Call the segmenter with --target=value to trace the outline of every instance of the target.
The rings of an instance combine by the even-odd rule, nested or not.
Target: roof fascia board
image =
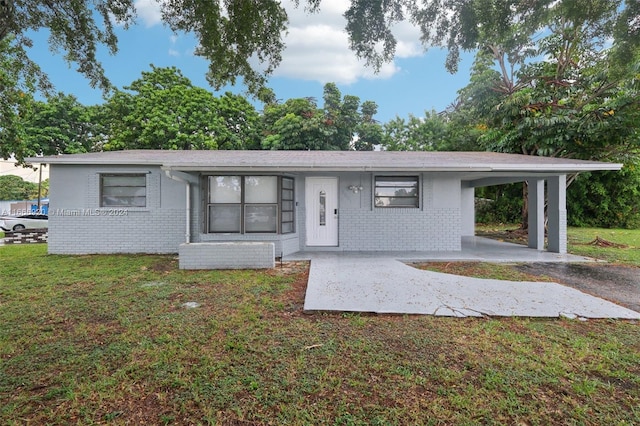
[[[593,171],[619,171],[624,164],[598,162],[590,163],[573,163],[569,162],[556,164],[506,164],[493,163],[474,166],[455,165],[449,166],[436,166],[427,164],[386,166],[379,167],[367,165],[339,165],[317,164],[264,165],[256,166],[244,164],[238,165],[185,164],[161,160],[119,159],[102,160],[97,158],[92,159],[76,158],[72,156],[58,157],[30,157],[25,159],[28,163],[49,164],[119,166],[156,166],[178,171],[192,172],[196,171],[205,172],[249,172],[258,171],[267,172],[271,171],[304,172],[320,171],[325,172],[447,172],[462,173],[466,172],[519,173],[542,173],[565,174]]]
[[[520,173],[525,172],[549,172],[558,174],[559,173],[572,173],[592,171],[619,171],[623,166],[623,164],[597,162],[592,164],[573,164],[569,163],[553,165],[554,164],[532,164],[508,166],[495,164],[490,166],[491,170],[495,172],[516,172]]]
[[[188,172],[253,172],[257,171],[262,172],[331,172],[433,172],[491,172],[491,169],[483,167],[384,167],[361,166],[351,167],[319,166],[212,166],[163,166],[163,168],[172,170]]]

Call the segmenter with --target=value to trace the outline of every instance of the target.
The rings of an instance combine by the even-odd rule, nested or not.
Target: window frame
[[[135,173],[128,172],[124,173],[100,173],[99,178],[99,208],[127,208],[142,209],[147,208],[148,202],[148,181],[147,177],[148,173]],[[107,204],[104,202],[105,198],[105,188],[144,188],[144,202],[142,205],[134,204]],[[110,178],[112,177],[121,177],[144,178],[144,185],[109,185],[105,186],[105,178]],[[134,196],[130,196],[130,198],[142,198],[142,196]],[[119,199],[123,198],[122,196],[114,197],[114,198]]]
[[[234,234],[238,235],[267,234],[271,235],[295,233],[295,180],[293,177],[272,175],[239,175],[238,174],[228,175],[205,175],[206,186],[205,203],[205,233],[210,234]],[[263,203],[247,202],[246,197],[247,190],[246,185],[247,178],[253,177],[272,177],[276,179],[276,202],[272,203]],[[211,179],[217,177],[236,177],[240,178],[240,201],[237,203],[216,203],[211,201]],[[211,208],[217,205],[239,206],[239,231],[216,231],[211,229]],[[255,230],[247,230],[247,223],[248,211],[253,207],[275,208],[275,231]],[[289,208],[283,209],[283,201],[291,204]],[[283,231],[284,227],[283,224],[287,224],[290,230]],[[285,220],[286,213],[290,215],[291,220]],[[285,191],[292,199],[284,198]],[[285,185],[284,181],[291,182]],[[291,188],[284,187],[291,186]]]
[[[376,175],[373,179],[373,204],[374,208],[387,209],[395,209],[399,208],[414,209],[419,209],[421,204],[420,187],[421,189],[421,180],[419,175]],[[412,196],[399,196],[377,195],[378,192],[378,188],[393,188],[402,189],[404,186],[385,186],[379,185],[379,181],[384,181],[391,182],[395,179],[396,180],[414,181],[416,194]],[[394,199],[412,199],[416,202],[412,204],[405,204],[395,205],[391,204],[385,205],[379,205],[377,200],[382,198],[391,200]]]
[[[282,176],[278,179],[279,185],[279,189],[278,193],[279,197],[280,215],[278,223],[279,225],[279,233],[284,235],[292,233],[295,233],[295,179],[292,177]],[[283,230],[285,224],[290,224],[290,230],[286,231]],[[284,219],[285,214],[290,214],[292,219],[288,220]],[[290,203],[291,207],[286,209],[284,205],[285,202]],[[290,188],[285,187],[285,181],[290,182]],[[290,198],[285,198],[285,192],[290,194]]]

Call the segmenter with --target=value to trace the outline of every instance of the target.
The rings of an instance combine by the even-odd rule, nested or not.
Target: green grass
[[[536,276],[518,271],[513,264],[478,262],[473,261],[467,262],[459,262],[432,262],[412,263],[411,266],[421,269],[450,274],[474,277],[478,278],[493,279],[509,281],[542,281],[555,282],[552,278],[544,276]]]
[[[621,229],[572,228],[568,228],[568,250],[572,253],[590,257],[611,262],[633,265],[640,267],[640,229],[631,230]],[[602,247],[591,244],[598,237],[606,241],[625,246],[621,248],[613,247]]]
[[[618,425],[640,424],[640,338],[638,322],[522,319],[459,319],[425,316],[380,316],[338,313],[305,315],[301,311],[307,271],[306,263],[284,265],[288,267],[271,271],[179,271],[174,256],[47,256],[45,245],[2,247],[0,255],[0,424],[154,424],[429,425],[525,424]],[[185,302],[198,302],[199,308],[184,308]]]

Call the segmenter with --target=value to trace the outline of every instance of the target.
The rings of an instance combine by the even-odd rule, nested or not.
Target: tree
[[[234,83],[238,76],[242,77],[251,90],[257,93],[257,89],[264,84],[265,78],[280,62],[283,45],[281,36],[286,27],[288,16],[278,0],[193,1],[189,0],[159,1],[163,22],[174,32],[189,32],[194,34],[199,42],[195,53],[210,61],[208,79],[217,88],[228,82]],[[32,42],[26,34],[30,31],[49,30],[51,49],[57,52],[62,51],[66,60],[77,65],[78,71],[88,78],[92,86],[108,90],[112,88],[96,55],[99,45],[105,45],[112,54],[116,52],[118,42],[114,29],[117,24],[126,28],[135,23],[136,11],[136,0],[94,0],[87,2],[72,0],[42,1],[2,0],[0,4],[0,40],[10,35],[15,36],[15,45],[23,55]],[[258,72],[251,64],[250,60],[256,60],[265,68]]]
[[[546,17],[557,2],[553,0],[446,0],[423,2],[408,0],[367,1],[352,0],[345,16],[352,49],[376,68],[393,57],[397,43],[392,29],[398,22],[407,20],[420,27],[424,46],[442,46],[448,49],[447,68],[456,71],[460,50],[472,50],[482,47],[486,38],[506,40],[505,34],[513,35],[510,27],[517,22],[520,30],[514,40],[527,39],[546,25]],[[159,2],[163,21],[172,31],[193,33],[199,42],[196,54],[210,61],[208,79],[216,89],[241,77],[252,93],[258,94],[268,75],[278,66],[284,46],[282,36],[288,25],[287,13],[279,0],[223,0],[211,1],[173,0]],[[112,54],[117,51],[118,40],[114,31],[115,24],[127,28],[135,23],[136,5],[135,0],[95,0],[88,2],[69,0],[47,1],[2,0],[0,4],[0,40],[10,35],[16,36],[16,45],[24,55],[31,42],[26,35],[29,31],[49,30],[52,49],[63,53],[67,60],[77,64],[78,70],[88,78],[91,84],[107,90],[110,85],[96,56],[97,47],[104,44]],[[637,45],[640,32],[638,1],[608,0],[613,12],[603,17],[615,42],[621,45]],[[591,9],[594,0],[564,0],[559,2],[581,10]],[[321,10],[321,0],[295,0],[294,5],[304,4],[310,13]]]
[[[370,149],[381,140],[381,128],[372,117],[377,111],[377,105],[371,101],[365,101],[360,108],[360,99],[352,95],[343,95],[334,83],[328,83],[324,86],[323,107],[319,108],[314,98],[300,98],[290,99],[282,104],[272,103],[265,106],[263,118],[265,136],[262,143],[263,149],[289,150],[348,150],[353,148]],[[355,137],[362,131],[362,137]]]
[[[436,1],[390,0],[380,1],[352,0],[345,16],[352,49],[376,69],[394,57],[396,44],[392,29],[398,22],[406,20],[420,27],[424,47],[440,46],[448,49],[449,53],[445,66],[452,72],[457,70],[460,51],[493,48],[496,55],[501,56],[503,52],[515,52],[536,34],[544,32],[549,24],[549,17],[561,11],[576,16],[582,13],[616,48],[610,59],[618,64],[626,62],[640,45],[640,6],[636,0],[441,0]],[[217,89],[240,78],[251,92],[264,101],[273,101],[272,93],[264,88],[268,77],[279,64],[284,46],[282,36],[288,24],[286,11],[279,0],[177,0],[159,1],[163,21],[172,31],[193,33],[199,42],[195,53],[210,62],[206,79]],[[97,47],[104,46],[112,53],[116,53],[118,41],[114,31],[116,25],[126,28],[135,23],[136,0],[94,0],[87,2],[72,0],[0,0],[0,41],[8,42],[13,52],[12,70],[21,63],[21,72],[10,75],[10,84],[0,86],[0,96],[14,116],[24,107],[23,100],[15,98],[15,87],[22,82],[33,83],[46,92],[48,85],[45,74],[28,58],[28,47],[32,44],[27,35],[29,31],[48,30],[51,50],[63,53],[66,60],[77,65],[78,71],[87,77],[91,85],[109,91],[111,86],[96,56]],[[21,145],[20,131],[11,120],[3,119],[2,138],[8,142],[2,149],[3,157],[14,148],[19,158]],[[294,0],[297,7],[301,2],[311,13],[321,9],[321,0]]]
[[[438,150],[443,144],[445,140],[447,132],[447,125],[443,118],[434,111],[426,112],[424,118],[419,118],[411,114],[406,122],[403,118],[397,117],[390,121],[383,126],[384,132],[384,139],[382,144],[385,149],[391,151],[429,151]]]
[[[640,158],[628,161],[620,172],[585,173],[577,177],[567,192],[567,203],[570,207],[567,220],[570,225],[577,226],[638,229],[640,225],[640,205],[638,201],[640,197]]]
[[[25,137],[24,135],[25,147],[23,153],[30,156],[68,154],[87,152],[92,150],[94,130],[88,108],[78,102],[74,96],[59,93],[55,96],[51,97],[46,101],[35,101],[28,116],[24,120]]]
[[[388,0],[383,2],[359,0],[353,0],[345,15],[351,48],[369,64],[377,68],[384,62],[393,59],[397,42],[392,28],[402,21],[408,21],[420,27],[422,45],[429,47],[437,46],[446,48],[448,52],[446,67],[451,72],[457,71],[461,50],[472,51],[486,47],[488,41],[496,43],[506,51],[513,51],[514,46],[521,45],[546,28],[550,17],[561,9],[565,12],[588,14],[591,21],[597,20],[618,46],[633,49],[640,43],[640,6],[636,0],[447,0],[420,2],[409,0]],[[318,8],[321,0],[308,0],[310,4]],[[623,61],[629,56],[619,55],[616,59]]]
[[[490,34],[495,39],[485,38],[485,48],[477,53],[470,85],[463,89],[456,110],[450,114],[451,123],[464,123],[479,130],[474,136],[476,142],[482,149],[533,155],[569,157],[600,160],[626,161],[638,156],[640,145],[637,127],[640,109],[638,75],[640,54],[636,49],[625,65],[615,60],[619,53],[620,45],[607,46],[613,24],[610,17],[617,15],[614,2],[599,0],[580,2],[565,0],[548,8],[544,35],[534,39],[506,43],[507,28],[501,35]],[[526,227],[527,204],[522,202],[522,225]],[[520,33],[519,23],[510,23],[509,30],[516,35]],[[523,185],[522,190],[526,201],[527,186]],[[570,176],[569,183],[577,176]],[[630,52],[628,43],[624,48]]]
[[[31,199],[32,194],[37,193],[37,184],[30,182],[24,181],[21,177],[13,175],[2,175],[0,178],[0,200],[22,200]]]
[[[448,129],[446,141],[442,148],[446,150],[457,151],[482,151],[487,149],[481,141],[482,136],[488,131],[488,123],[499,103],[502,96],[497,88],[500,84],[501,74],[496,69],[493,57],[486,50],[478,52],[471,69],[470,83],[458,92],[458,98],[445,110],[444,115]]]
[[[94,0],[90,1],[64,0],[48,1],[0,0],[0,52],[2,65],[0,77],[0,154],[5,158],[13,155],[21,162],[26,154],[37,149],[25,145],[20,124],[15,118],[25,114],[31,97],[38,90],[46,97],[51,95],[51,86],[45,73],[29,58],[28,51],[33,42],[28,36],[29,31],[48,30],[50,47],[53,52],[62,54],[67,61],[76,65],[78,71],[88,79],[91,86],[101,88],[106,94],[114,90],[95,54],[100,46],[105,46],[112,55],[116,52],[118,42],[114,29],[116,25],[126,29],[135,22],[136,0]],[[278,0],[252,0],[210,1],[173,0],[159,2],[164,23],[175,33],[188,32],[196,36],[199,45],[194,53],[210,61],[207,79],[216,89],[227,83],[234,83],[240,76],[251,93],[261,95],[267,77],[280,62],[283,47],[282,36],[287,24],[287,14]],[[200,145],[206,145],[205,137],[201,139]]]
[[[116,92],[108,101],[104,113],[106,140],[103,146],[104,150],[136,149],[244,149],[257,147],[259,142],[259,117],[254,107],[243,98],[227,93],[220,99],[215,98],[213,94],[202,88],[196,87],[174,67],[160,68],[151,65],[151,72],[143,72],[141,78],[135,81],[123,91]]]
[[[361,106],[361,118],[359,123],[356,127],[355,131],[357,135],[353,145],[354,149],[358,151],[371,151],[382,144],[384,136],[382,126],[373,118],[377,111],[378,105],[372,101],[364,101]]]
[[[326,120],[322,111],[317,106],[314,98],[297,98],[288,100],[282,104],[265,105],[263,118],[265,135],[262,141],[262,148],[270,150],[335,150],[340,148],[333,144],[332,138],[335,134],[335,128]]]
[[[33,96],[36,90],[36,81],[33,75],[34,71],[29,69],[29,64],[25,62],[22,54],[12,43],[10,38],[0,39],[0,156],[5,159],[14,156],[20,163],[27,154],[25,152],[28,148],[25,142],[25,133],[23,125],[23,121],[28,115],[33,102]]]
[[[520,30],[514,40],[527,39],[546,25],[546,19],[557,0],[445,0],[422,2],[407,0],[368,1],[352,0],[345,16],[352,49],[375,68],[394,57],[396,44],[393,28],[398,22],[407,20],[420,27],[424,46],[444,46],[450,51],[446,64],[451,71],[457,70],[460,50],[474,50],[483,46],[486,38],[507,40],[506,34],[513,35],[512,24],[517,23]],[[217,89],[241,76],[252,93],[258,94],[271,72],[278,66],[284,46],[282,36],[288,25],[287,13],[279,0],[214,0],[210,1],[172,0],[159,2],[163,21],[172,31],[193,33],[199,42],[196,54],[210,61],[208,80]],[[78,70],[88,78],[93,86],[109,89],[110,85],[96,56],[97,47],[104,44],[112,54],[116,52],[118,40],[114,31],[115,24],[127,28],[135,23],[136,0],[94,0],[87,2],[72,0],[43,1],[1,0],[0,5],[0,40],[10,35],[16,36],[16,45],[26,57],[26,48],[32,43],[26,35],[30,31],[49,30],[52,50],[63,53],[67,60],[77,64]],[[640,32],[638,1],[608,0],[612,12],[603,17],[613,39],[619,45],[637,45]],[[594,0],[562,0],[561,3],[578,10],[590,10]],[[310,13],[321,10],[321,0],[294,0],[295,5],[304,4]]]
[[[214,112],[217,118],[218,126],[218,132],[216,135],[216,141],[218,145],[218,149],[260,149],[262,126],[260,115],[250,103],[244,97],[227,92],[223,96],[217,98],[214,104]]]
[[[597,31],[598,23],[590,19],[589,14],[560,11],[564,13],[553,17],[549,23],[549,35],[542,38],[536,51],[538,57],[546,56],[546,60],[540,60],[523,65],[516,74],[517,79],[504,86],[505,74],[493,82],[493,90],[502,95],[488,102],[482,100],[486,108],[482,111],[489,129],[482,137],[485,147],[491,150],[537,155],[571,157],[590,159],[616,159],[630,152],[636,152],[640,145],[637,135],[637,121],[639,104],[637,74],[640,66],[638,51],[627,65],[614,65],[610,60],[616,50],[604,47],[606,31]]]
[[[360,121],[359,109],[360,105],[360,99],[352,95],[345,95],[344,98],[335,83],[327,83],[324,87],[324,110],[325,124],[333,129],[332,144],[341,150],[348,150],[354,137],[356,128]]]

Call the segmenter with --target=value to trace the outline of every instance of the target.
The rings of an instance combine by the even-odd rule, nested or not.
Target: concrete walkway
[[[311,312],[320,310],[389,313],[423,314],[458,317],[487,315],[492,316],[565,317],[640,319],[639,313],[560,284],[537,282],[515,282],[472,278],[420,270],[407,265],[401,261],[450,260],[478,260],[494,262],[588,261],[584,258],[541,252],[516,245],[475,238],[467,243],[467,250],[457,253],[352,253],[344,252],[298,253],[292,256],[287,256],[284,260],[311,259],[311,265],[304,309]]]

